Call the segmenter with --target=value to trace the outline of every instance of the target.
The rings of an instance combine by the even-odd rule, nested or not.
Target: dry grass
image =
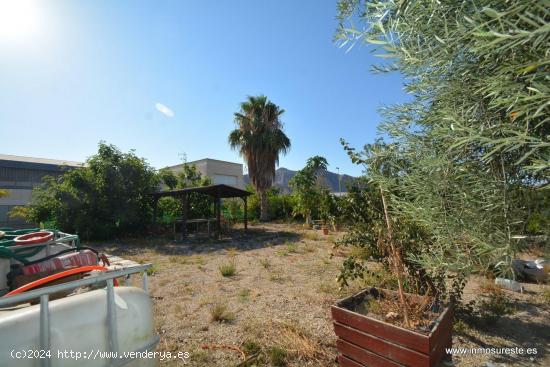
[[[228,310],[228,306],[224,303],[216,303],[210,310],[211,321],[214,322],[231,322],[235,320],[235,314],[232,312]]]
[[[335,280],[343,259],[350,251],[345,248],[333,249],[332,242],[342,234],[337,232],[333,236],[321,236],[300,226],[289,226],[281,224],[263,224],[252,229],[264,229],[252,235],[245,241],[221,242],[207,242],[193,246],[182,244],[163,243],[154,248],[148,247],[138,248],[133,244],[115,249],[105,247],[104,251],[142,262],[152,262],[157,264],[149,280],[155,315],[155,326],[161,337],[158,351],[188,351],[192,356],[184,363],[176,361],[162,362],[160,366],[211,367],[233,367],[242,362],[242,356],[231,349],[202,349],[205,345],[225,345],[240,348],[248,355],[258,353],[260,357],[253,363],[258,367],[270,366],[272,354],[281,358],[288,367],[336,367],[335,358],[336,354],[335,339],[329,306],[338,299],[357,292],[362,288],[382,282],[391,286],[394,279],[376,267],[368,267],[374,272],[362,282],[353,282],[349,288],[341,290]],[[550,313],[547,306],[538,307],[534,316],[527,307],[505,318],[514,318],[514,323],[498,322],[489,334],[461,325],[457,326],[468,336],[455,336],[454,346],[462,347],[493,346],[509,346],[517,344],[520,339],[513,335],[521,335],[521,342],[544,350],[545,341],[533,338],[545,330],[538,325],[543,324],[547,326]],[[490,356],[476,355],[457,358],[459,367],[481,366]],[[229,279],[221,276],[220,265],[233,264],[237,275]],[[550,365],[549,353],[540,353],[531,365],[542,366]],[[532,290],[542,304],[547,297],[541,288],[540,292]],[[506,294],[512,297],[524,297],[523,302],[531,302],[530,294]],[[481,292],[478,288],[468,291],[476,298]]]
[[[318,241],[322,239],[321,238],[317,232],[310,231],[306,231],[303,235],[304,238],[308,240],[314,241]]]

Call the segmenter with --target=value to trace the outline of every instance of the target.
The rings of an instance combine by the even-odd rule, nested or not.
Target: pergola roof
[[[186,188],[182,189],[158,192],[152,194],[154,198],[159,198],[168,196],[173,197],[178,197],[186,195],[193,192],[201,193],[216,198],[222,198],[239,197],[243,198],[253,194],[249,192],[232,186],[222,184],[214,185]]]

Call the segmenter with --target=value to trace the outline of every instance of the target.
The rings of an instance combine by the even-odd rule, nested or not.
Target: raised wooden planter
[[[453,311],[451,307],[447,307],[435,321],[433,326],[429,333],[425,334],[400,327],[351,311],[351,305],[356,304],[359,299],[363,299],[370,296],[371,290],[365,290],[355,295],[341,300],[331,308],[335,332],[338,337],[337,346],[339,353],[339,362],[341,367],[361,367],[365,366],[388,367],[402,366],[423,367],[430,367],[437,366],[446,355],[444,349],[452,346],[452,331]],[[383,290],[387,294],[393,294],[393,291]]]

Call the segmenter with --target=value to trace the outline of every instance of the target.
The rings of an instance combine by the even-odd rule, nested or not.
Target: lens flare
[[[0,42],[7,41],[16,41],[28,39],[39,32],[42,19],[41,18],[37,0],[0,0]]]

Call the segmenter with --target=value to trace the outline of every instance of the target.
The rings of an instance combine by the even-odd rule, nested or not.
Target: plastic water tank
[[[51,337],[51,366],[103,367],[109,365],[109,361],[104,359],[81,359],[59,358],[59,352],[71,351],[89,354],[96,351],[109,352],[107,322],[107,305],[106,290],[100,289],[49,302]],[[149,296],[142,289],[133,287],[115,287],[116,314],[119,346],[121,352],[131,352],[155,343],[158,338],[154,329],[152,305]],[[39,329],[40,321],[40,304],[27,307],[0,312],[0,366],[40,367],[40,359],[13,359],[10,355],[12,350],[40,350],[40,340]],[[158,359],[136,359],[125,366],[150,367],[158,365]]]

